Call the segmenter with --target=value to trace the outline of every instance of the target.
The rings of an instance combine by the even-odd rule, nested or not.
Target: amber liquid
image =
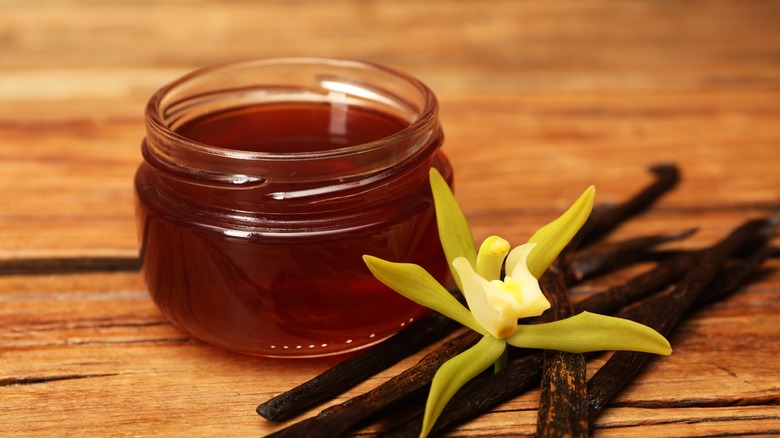
[[[305,357],[339,353],[367,346],[391,335],[420,316],[424,310],[375,281],[360,257],[369,253],[389,260],[421,264],[442,281],[448,272],[438,238],[428,184],[401,195],[386,192],[358,202],[367,208],[335,219],[340,226],[326,231],[311,232],[305,219],[277,213],[284,210],[271,203],[257,208],[276,210],[275,220],[297,220],[295,229],[282,236],[239,228],[212,216],[204,227],[196,210],[189,219],[183,218],[162,188],[172,183],[142,164],[136,177],[145,277],[153,299],[169,320],[198,338],[235,351],[266,356]],[[205,144],[233,149],[272,152],[321,151],[369,142],[396,133],[408,123],[380,112],[311,104],[279,104],[238,109],[207,116],[179,127],[178,133]],[[176,186],[183,198],[195,203],[207,194]],[[445,163],[434,158],[414,172],[427,176],[428,165]],[[409,191],[408,187],[398,184],[397,190]],[[240,199],[248,199],[244,189]]]
[[[177,132],[186,137],[207,145],[218,146],[228,149],[265,152],[304,152],[323,151],[366,143],[390,136],[405,128],[409,123],[384,113],[355,107],[312,104],[290,103],[286,104],[260,105],[227,111],[191,121],[178,128]]]

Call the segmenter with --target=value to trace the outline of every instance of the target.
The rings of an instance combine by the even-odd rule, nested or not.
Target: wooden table
[[[0,0],[0,261],[72,257],[135,257],[137,248],[131,183],[144,133],[143,104],[158,87],[197,67],[239,59],[303,55],[355,58],[382,63],[417,75],[438,93],[447,138],[445,149],[454,164],[459,198],[479,240],[494,233],[519,244],[589,184],[598,186],[597,202],[620,202],[650,180],[645,168],[659,161],[677,162],[685,175],[681,185],[649,212],[619,229],[610,239],[700,226],[700,232],[679,246],[693,249],[713,242],[747,219],[780,211],[780,3],[763,1],[516,2],[368,1],[225,2],[216,0],[99,2],[89,1]],[[257,404],[333,365],[337,359],[285,361],[245,357],[205,345],[168,324],[149,299],[138,272],[0,275],[0,436],[119,435],[257,436],[279,428],[253,412]],[[652,362],[598,420],[598,436],[678,436],[780,433],[780,275],[772,271],[729,299],[700,310],[673,333],[674,355]],[[457,435],[520,435],[533,433],[539,393],[530,392],[455,430]],[[377,385],[418,359],[417,355],[364,383],[339,400]],[[594,370],[604,361],[591,361]]]

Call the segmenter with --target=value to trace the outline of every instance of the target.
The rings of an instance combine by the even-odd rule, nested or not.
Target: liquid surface
[[[274,204],[274,221],[296,221],[290,237],[266,236],[261,233],[235,233],[231,223],[220,223],[219,213],[201,209],[196,215],[184,216],[177,200],[166,199],[161,189],[173,183],[144,163],[136,174],[137,212],[141,228],[144,275],[153,300],[170,321],[199,339],[235,351],[263,356],[304,357],[334,354],[366,347],[392,335],[421,315],[425,310],[376,281],[365,266],[361,256],[368,253],[388,260],[420,264],[440,280],[445,280],[448,270],[438,237],[432,200],[427,183],[389,184],[386,189],[356,198],[356,203],[374,206],[368,212],[358,209],[351,215],[334,217],[341,228],[324,233],[310,233],[311,223],[294,214],[285,215],[285,201]],[[327,120],[333,109],[322,105],[284,105],[280,115],[266,107],[243,109],[192,122],[179,132],[198,141],[218,146],[262,151],[321,150],[383,138],[405,127],[399,119],[365,111],[348,114],[347,136],[334,135]],[[429,158],[414,169],[415,179],[405,175],[404,181],[427,181],[428,168],[432,162],[448,175],[450,169],[445,159]],[[177,197],[193,203],[203,196],[202,189],[177,185]],[[304,135],[281,135],[297,126],[305,126]],[[270,141],[264,134],[268,127],[279,136]],[[240,190],[242,199],[251,199],[253,190]],[[266,204],[258,204],[256,213],[262,215]],[[233,196],[227,188],[223,196]]]
[[[405,121],[377,111],[353,106],[322,104],[281,103],[270,105],[259,105],[230,110],[190,121],[178,128],[177,132],[186,137],[204,144],[237,150],[264,152],[306,152],[321,151],[366,143],[390,136],[402,130],[409,124]]]

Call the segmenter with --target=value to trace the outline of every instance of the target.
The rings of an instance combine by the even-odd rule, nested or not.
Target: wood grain
[[[775,29],[780,3],[754,0],[609,2],[572,0],[455,2],[445,1],[218,1],[214,0],[98,2],[91,0],[0,0],[0,260],[61,257],[133,257],[137,253],[132,184],[144,130],[143,107],[156,88],[195,68],[227,61],[278,56],[329,56],[370,60],[406,71],[424,80],[438,94],[446,137],[445,150],[455,167],[457,195],[478,239],[497,233],[518,244],[569,204],[589,183],[598,186],[597,202],[619,202],[651,179],[645,170],[653,162],[676,161],[683,172],[682,184],[653,210],[617,230],[612,239],[701,228],[696,235],[673,246],[691,249],[711,244],[746,219],[780,211],[780,33]],[[278,361],[241,356],[210,347],[171,326],[153,306],[138,273],[122,272],[0,276],[0,431],[11,436],[134,435],[255,436],[279,429],[253,412],[257,404],[333,365],[336,360]],[[780,435],[780,326],[780,276],[773,270],[725,301],[700,310],[672,335],[673,356],[653,361],[612,403],[597,421],[596,436]],[[539,394],[534,390],[455,430],[454,435],[531,435],[535,430]],[[419,359],[416,355],[362,384],[336,401],[378,385]],[[573,290],[581,297],[615,280],[599,280]],[[601,357],[588,363],[589,376],[606,360]]]

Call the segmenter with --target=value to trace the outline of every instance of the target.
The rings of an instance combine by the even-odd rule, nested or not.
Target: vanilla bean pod
[[[660,295],[652,297],[627,309],[621,316],[647,325],[667,335],[699,297],[706,292],[709,285],[728,261],[729,256],[742,250],[747,243],[755,242],[756,238],[760,238],[766,242],[772,237],[773,224],[766,220],[749,221],[731,233],[728,237],[707,250],[700,252],[697,257],[696,269],[691,270],[673,289]],[[644,353],[618,351],[596,373],[588,383],[589,415],[591,422],[600,414],[606,404],[641,368],[652,355]]]
[[[695,266],[695,258],[693,253],[681,253],[660,262],[650,270],[632,278],[625,283],[611,287],[603,292],[594,294],[576,305],[577,313],[585,311],[608,314],[612,313],[619,309],[669,285],[676,281]]]
[[[39,275],[93,272],[134,272],[140,269],[141,263],[138,257],[75,257],[73,258],[57,258],[23,259],[0,260],[0,275]]]
[[[756,250],[743,259],[734,262],[724,268],[713,281],[708,288],[708,291],[694,304],[703,304],[715,298],[719,299],[736,291],[744,285],[750,278],[761,270],[765,261],[771,257],[775,248],[765,245]]]
[[[402,359],[443,338],[460,326],[456,322],[435,312],[431,312],[412,326],[372,348],[347,359],[312,379],[259,405],[256,410],[258,414],[269,420],[279,420],[289,418],[302,412],[309,408],[340,394],[374,374],[393,365]]]
[[[583,355],[559,351],[544,351],[542,355],[542,369],[540,398],[537,423],[537,436],[545,438],[557,436],[586,437],[588,432],[587,413],[586,374],[586,363]],[[573,315],[574,311],[571,304],[567,282],[566,273],[576,250],[588,232],[592,232],[593,228],[582,227],[539,279],[539,286],[550,303],[550,308],[545,312],[545,316],[553,321],[567,318]],[[614,206],[612,209],[602,210],[596,220],[590,222],[591,227],[595,224],[603,224],[610,211],[616,211]]]
[[[676,186],[680,179],[679,169],[673,164],[662,164],[653,166],[649,170],[656,176],[656,180],[626,202],[599,210],[594,216],[594,220],[586,222],[582,230],[583,238],[579,245],[583,248],[601,238],[621,223],[633,216],[645,210],[664,194]]]
[[[620,266],[624,266],[650,257],[647,252],[659,244],[684,239],[695,233],[697,229],[690,229],[680,232],[665,234],[638,237],[617,242],[600,243],[577,252],[566,267],[566,282],[570,284]]]
[[[536,433],[538,437],[558,437],[562,436],[579,437],[587,437],[589,428],[588,423],[586,383],[586,362],[583,355],[569,352],[546,350],[543,354],[541,389]],[[568,290],[562,269],[554,263],[540,279],[540,285],[551,304],[550,313],[553,320],[561,320],[573,315],[574,311],[569,300]]]
[[[461,389],[444,409],[431,432],[433,434],[451,425],[473,418],[530,389],[540,381],[541,375],[542,352],[537,351],[512,361],[505,369],[494,375],[482,375],[471,381]],[[625,284],[588,298],[575,306],[575,312],[590,311],[600,313],[612,313],[618,308],[654,291],[665,287],[696,267],[698,259],[696,252],[677,256],[660,265],[654,269],[631,280]],[[699,299],[710,301],[722,297],[724,292],[744,283],[749,274],[757,270],[764,258],[772,254],[772,249],[764,249],[764,254],[736,264],[720,273]],[[737,230],[728,237],[735,248],[742,249],[746,246],[757,245],[756,238],[763,239],[767,230],[759,226],[749,224]],[[417,436],[421,427],[421,420],[419,416],[379,436],[398,438]],[[592,380],[588,382],[589,422],[592,426],[595,415],[592,415],[594,398]],[[602,398],[602,408],[608,399]],[[628,353],[619,351],[615,355]]]
[[[316,436],[321,438],[341,436],[356,424],[389,405],[414,393],[428,386],[439,367],[445,362],[476,343],[482,336],[474,331],[468,331],[446,342],[441,346],[421,359],[417,364],[372,390],[361,395],[352,398],[344,403],[330,407],[320,412],[317,416],[306,419],[280,430],[269,436],[277,438],[288,437],[305,437]]]
[[[430,433],[433,435],[451,425],[474,417],[488,411],[495,406],[539,385],[541,379],[543,359],[543,352],[536,350],[512,362],[498,374],[484,373],[467,383],[448,404],[440,415]],[[413,438],[418,437],[422,426],[422,411],[420,414],[394,428],[379,434],[377,438]],[[420,410],[425,407],[421,405]]]

